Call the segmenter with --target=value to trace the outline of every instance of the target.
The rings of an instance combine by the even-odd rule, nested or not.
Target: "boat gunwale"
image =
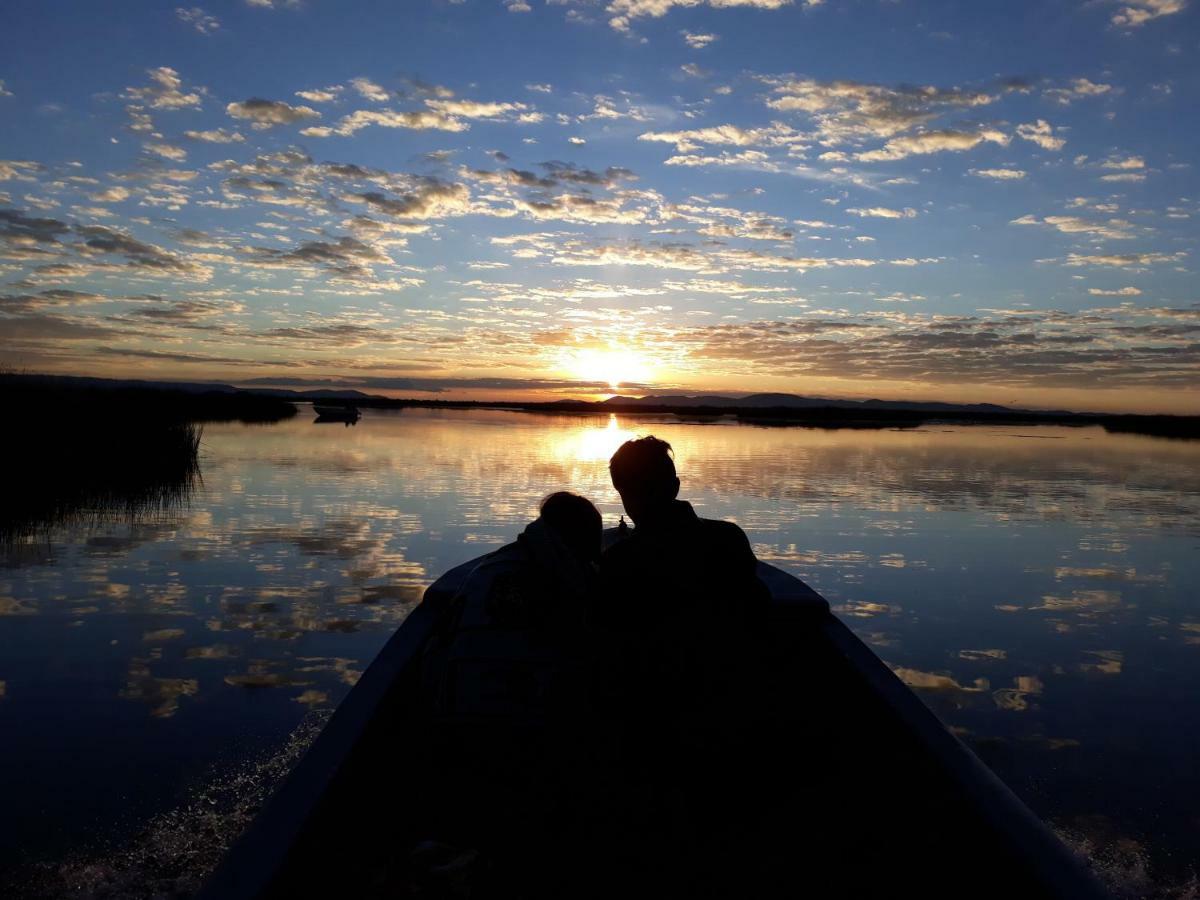
[[[422,602],[404,620],[333,714],[329,722],[242,835],[235,840],[197,896],[201,900],[237,900],[269,896],[276,879],[285,872],[295,845],[318,812],[329,788],[357,750],[370,723],[391,692],[395,682],[419,654],[437,620],[437,613],[458,591],[486,555],[449,569],[427,589]],[[796,576],[761,560],[758,569],[773,592],[773,610],[789,620],[801,619],[816,628],[900,726],[969,800],[986,826],[1007,839],[1034,875],[1056,896],[1075,898],[1104,898],[1110,896],[1097,879],[1051,830],[968,746],[955,736],[910,688],[830,610],[826,600]]]

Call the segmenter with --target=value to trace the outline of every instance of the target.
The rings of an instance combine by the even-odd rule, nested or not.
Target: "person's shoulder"
[[[701,529],[714,537],[729,540],[748,540],[743,529],[735,523],[724,520],[702,518],[698,520]]]

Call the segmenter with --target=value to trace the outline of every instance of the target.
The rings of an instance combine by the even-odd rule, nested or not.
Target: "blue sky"
[[[239,1],[196,5],[40,3],[5,12],[0,64],[0,363],[25,370],[299,385],[337,383],[417,396],[591,396],[612,391],[783,390],[834,396],[916,397],[1094,408],[1200,412],[1200,296],[1196,284],[1198,18],[1187,1],[938,3],[909,0],[598,0],[479,0],[390,3]]]

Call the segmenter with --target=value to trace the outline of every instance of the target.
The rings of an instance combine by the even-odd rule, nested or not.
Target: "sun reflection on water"
[[[553,434],[552,439],[555,457],[580,462],[607,462],[622,443],[637,436],[635,432],[629,430],[623,426],[615,414],[611,414],[604,427],[585,426],[568,432],[564,435]]]

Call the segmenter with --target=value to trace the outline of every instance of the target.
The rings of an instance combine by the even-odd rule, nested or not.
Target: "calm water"
[[[620,504],[607,479],[606,460],[624,438],[652,432],[675,445],[685,495],[706,515],[735,520],[747,530],[759,556],[799,575],[828,597],[838,612],[1038,813],[1100,845],[1119,839],[1129,858],[1173,884],[1185,878],[1200,845],[1200,769],[1200,445],[1061,428],[932,427],[914,431],[828,431],[481,412],[369,413],[356,427],[312,424],[306,412],[292,422],[266,427],[208,426],[203,436],[203,486],[188,509],[169,519],[61,532],[7,554],[0,576],[0,870],[20,858],[56,859],[118,843],[225,772],[281,748],[308,713],[336,705],[431,581],[445,569],[513,539],[547,493],[567,486],[591,497],[614,525]]]

